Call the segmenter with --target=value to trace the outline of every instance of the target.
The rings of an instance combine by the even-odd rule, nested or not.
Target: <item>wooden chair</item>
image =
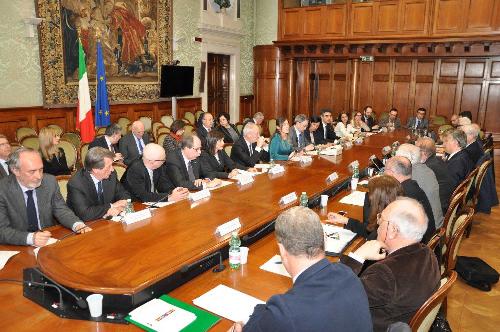
[[[138,119],[143,123],[145,130],[145,132],[152,132],[152,119],[150,117],[144,116],[142,116]]]
[[[410,327],[413,331],[422,332],[426,332],[430,330],[431,326],[435,319],[441,307],[445,302],[446,298],[457,278],[457,272],[452,271],[447,277],[441,279],[440,286],[438,290],[422,305],[412,318],[409,323]]]
[[[195,119],[197,122],[199,118],[202,113],[204,113],[204,111],[202,110],[197,110],[199,111],[196,111],[195,115]]]
[[[156,140],[157,134],[157,129],[160,127],[164,127],[164,124],[160,122],[154,122],[152,125],[152,134],[154,139]]]
[[[476,208],[479,197],[481,186],[487,171],[493,162],[492,159],[485,159],[478,168],[477,174],[475,178],[474,185],[472,189],[473,190],[473,194],[471,198],[467,203],[467,207],[468,206],[476,210]],[[472,221],[466,231],[466,237],[469,238],[472,227]]]
[[[160,121],[169,129],[174,120],[172,116],[170,115],[165,115],[161,117]]]
[[[451,125],[447,124],[439,126],[438,130],[438,134],[441,135],[446,131],[450,129],[454,129],[453,128]]]
[[[117,175],[118,180],[122,180],[121,179],[127,168],[128,167],[124,164],[120,162],[113,162],[113,167]]]
[[[170,129],[164,126],[157,128],[156,138],[157,136],[157,138],[162,134],[166,134],[170,133]],[[157,140],[158,142],[158,139]]]
[[[71,170],[75,170],[78,159],[78,155],[76,147],[69,141],[62,139],[59,142],[58,147],[62,148],[64,150],[68,167]]]
[[[106,128],[107,127],[99,127],[101,128],[97,128],[95,131],[96,136],[101,136],[105,134]]]
[[[268,127],[269,135],[271,138],[274,134],[276,130],[276,119],[269,119],[268,122]]]
[[[243,123],[237,123],[236,126],[240,134],[241,132],[242,134],[243,127],[244,127]]]
[[[194,127],[191,125],[187,125],[184,127],[185,133],[192,133],[194,131]]]
[[[227,155],[230,156],[231,154],[232,148],[232,144],[226,144],[224,147],[224,149]]]
[[[128,131],[128,126],[131,122],[128,118],[122,117],[121,117],[117,120],[117,124],[122,128],[122,135],[126,135]]]
[[[15,152],[18,149],[22,147],[19,143],[12,142],[14,143],[10,143],[11,147],[11,153]]]
[[[89,144],[87,143],[85,143],[81,145],[80,150],[80,162],[83,168],[85,159],[87,153],[89,149]]]
[[[195,122],[195,117],[193,113],[188,111],[184,113],[184,119],[188,120],[189,123],[194,126]]]
[[[23,147],[35,149],[33,150],[39,150],[39,140],[38,136],[32,135],[28,136],[26,136],[21,139],[20,143]]]
[[[458,251],[466,229],[470,224],[472,222],[472,218],[474,214],[474,209],[468,207],[457,219],[454,225],[451,235],[447,241],[447,249],[443,257],[442,275],[446,275],[452,271],[455,267],[458,254]]]
[[[442,227],[437,230],[436,231],[430,240],[428,241],[427,245],[432,251],[436,251],[435,250],[441,242],[445,235],[445,229]]]
[[[54,124],[50,124],[46,127],[54,129],[58,135],[59,134],[61,137],[64,132],[64,130],[61,126]]]
[[[60,176],[56,176],[57,183],[58,183],[61,194],[65,201],[67,200],[67,184],[69,180],[71,177],[71,175],[58,175]]]
[[[431,121],[431,125],[438,126],[439,126],[447,124],[447,121],[445,117],[444,116],[440,116],[436,115],[437,116],[432,117]]]
[[[162,133],[158,135],[157,144],[158,144],[163,147],[163,144],[166,136],[170,134],[168,133]]]
[[[65,132],[60,138],[68,141],[72,143],[76,148],[78,150],[80,149],[82,142],[81,143],[81,138],[79,134],[74,132]]]
[[[31,136],[37,136],[37,132],[32,128],[28,127],[21,127],[16,130],[16,138],[17,142],[21,143],[21,141],[24,137]]]

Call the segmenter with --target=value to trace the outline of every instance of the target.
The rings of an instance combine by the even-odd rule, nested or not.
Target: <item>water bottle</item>
[[[351,180],[351,190],[354,191],[357,189],[357,185],[359,180],[359,169],[357,165],[354,165],[353,168],[353,174]]]
[[[275,165],[274,159],[270,159],[270,165],[272,169]]]
[[[131,199],[127,199],[127,205],[125,209],[125,214],[127,214],[135,212]]]
[[[300,197],[300,205],[306,207],[308,207],[308,197],[306,192],[302,192],[301,196]]]
[[[229,244],[229,262],[230,268],[235,270],[240,268],[240,248],[241,242],[238,236],[238,232],[232,232],[231,238]]]

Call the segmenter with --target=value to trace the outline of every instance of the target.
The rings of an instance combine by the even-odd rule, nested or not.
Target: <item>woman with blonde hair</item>
[[[369,132],[370,130],[369,126],[362,120],[362,113],[358,111],[354,111],[353,115],[351,122],[351,126],[357,131],[362,132]]]
[[[72,174],[68,167],[65,154],[63,149],[57,147],[60,140],[60,136],[56,130],[52,128],[46,127],[40,130],[39,137],[39,147],[42,158],[44,169],[44,173],[51,174],[55,176],[60,175],[67,175]]]

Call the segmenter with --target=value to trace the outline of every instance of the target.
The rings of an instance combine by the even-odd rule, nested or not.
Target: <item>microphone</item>
[[[41,283],[32,281],[19,280],[13,279],[0,279],[0,282],[15,282],[28,285],[28,287],[32,287],[32,285],[43,287],[49,287],[53,288],[57,290],[59,295],[59,304],[61,310],[63,306],[62,292],[57,286],[45,283]]]
[[[88,306],[87,302],[83,298],[79,297],[69,290],[63,286],[53,280],[37,268],[33,268],[34,272],[35,271],[45,278],[53,283],[55,288],[59,288],[63,290],[68,294],[75,299],[77,304],[81,309],[85,309],[89,307]],[[61,298],[62,300],[62,295]]]
[[[168,199],[169,195],[168,193],[167,195],[166,195],[162,197],[158,200],[148,207],[149,209],[154,208],[158,208],[157,204],[161,202],[166,199]]]
[[[252,235],[249,235],[247,234],[242,237],[242,241],[246,243],[247,242],[253,239],[261,234],[275,224],[275,221],[273,221]]]
[[[218,255],[219,257],[219,264],[212,269],[213,272],[216,273],[223,271],[225,269],[225,265],[223,263],[222,255],[220,251],[217,251],[196,261],[190,264],[187,264],[183,266],[180,270],[181,273],[184,274],[188,272],[188,271],[199,264],[201,268],[201,263],[214,257]]]

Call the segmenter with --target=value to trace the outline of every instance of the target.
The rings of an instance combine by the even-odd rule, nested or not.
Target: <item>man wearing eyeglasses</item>
[[[162,146],[154,143],[150,143],[145,146],[142,158],[134,161],[127,169],[121,179],[122,184],[130,193],[134,201],[147,202],[156,202],[160,200],[175,202],[187,198],[189,191],[185,188],[179,187],[175,188],[170,179],[166,173],[165,161],[166,157],[165,151]]]
[[[353,271],[359,275],[367,294],[374,327],[374,331],[386,331],[389,325],[396,322],[409,322],[412,317],[421,306],[439,287],[440,271],[436,256],[430,248],[420,242],[427,228],[428,219],[422,205],[414,199],[406,197],[399,197],[385,208],[377,217],[377,240],[368,241],[353,253],[341,257],[341,262],[351,267]],[[360,274],[365,260],[377,261]]]
[[[67,199],[67,204],[75,213],[80,218],[85,221],[116,216],[126,207],[127,201],[130,197],[129,193],[125,190],[119,181],[113,167],[113,161],[115,154],[109,150],[101,147],[94,147],[88,151],[84,161],[84,167],[75,173],[68,182],[67,187],[68,194]]]
[[[201,174],[201,167],[198,158],[201,153],[201,140],[195,135],[187,135],[182,139],[180,148],[168,154],[166,162],[166,170],[167,174],[174,186],[186,188],[189,190],[201,190],[207,188],[211,188],[220,185],[221,182],[218,178],[213,180],[200,178]]]

